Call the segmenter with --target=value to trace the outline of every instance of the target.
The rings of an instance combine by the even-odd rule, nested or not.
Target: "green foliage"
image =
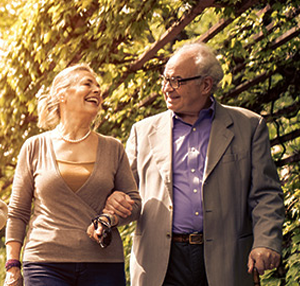
[[[283,253],[283,258],[286,263],[286,280],[289,282],[285,285],[295,285],[300,284],[300,222],[300,174],[299,165],[297,166],[290,166],[290,173],[287,180],[288,184],[288,188],[285,189],[285,203],[287,212],[285,225],[284,228],[285,243],[286,243]]]
[[[26,0],[16,1],[0,0],[0,41],[0,74],[0,197],[8,202],[10,196],[12,180],[19,150],[25,139],[42,131],[37,128],[36,95],[42,90],[47,89],[57,72],[69,65],[78,62],[87,62],[97,72],[105,100],[99,119],[99,132],[117,137],[125,143],[133,123],[167,109],[160,90],[160,75],[168,58],[175,48],[192,39],[202,39],[215,49],[222,64],[225,74],[221,88],[216,95],[218,100],[226,104],[247,107],[265,116],[269,126],[273,157],[277,164],[285,195],[286,219],[284,226],[283,271],[269,271],[262,279],[263,285],[299,285],[299,220],[299,161],[291,161],[281,165],[282,160],[292,158],[300,152],[299,136],[291,135],[299,130],[299,108],[300,72],[299,33],[291,34],[299,25],[300,0],[276,1],[265,1],[243,10],[246,1],[238,0],[215,1],[212,7],[207,7],[203,13],[194,15],[190,11],[202,1],[184,0],[73,0]],[[134,224],[120,229],[123,237],[127,272],[131,240]],[[222,19],[231,21],[215,34],[209,35],[210,29]],[[191,18],[184,28],[176,29],[184,19]],[[168,40],[164,42],[160,39],[170,34]],[[290,139],[285,139],[283,135],[288,135]],[[267,75],[260,80],[256,79]]]

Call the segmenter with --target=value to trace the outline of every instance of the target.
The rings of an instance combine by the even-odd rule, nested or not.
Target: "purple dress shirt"
[[[173,227],[172,231],[175,233],[184,233],[203,232],[202,184],[206,156],[212,122],[215,110],[215,100],[211,96],[212,104],[208,109],[204,109],[200,111],[198,119],[193,126],[187,123],[174,113],[173,118],[173,166],[173,208],[174,212],[173,217]]]

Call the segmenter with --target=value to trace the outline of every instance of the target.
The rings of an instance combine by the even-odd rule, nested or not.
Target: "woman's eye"
[[[87,86],[90,87],[91,85],[91,83],[87,82],[83,84]]]

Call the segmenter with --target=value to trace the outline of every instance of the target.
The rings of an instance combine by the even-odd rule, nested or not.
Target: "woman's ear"
[[[66,100],[65,95],[62,89],[58,89],[57,94],[57,96],[59,103],[64,103]]]

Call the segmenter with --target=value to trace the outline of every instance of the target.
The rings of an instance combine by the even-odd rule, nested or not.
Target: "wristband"
[[[21,262],[19,260],[15,259],[10,259],[6,261],[5,266],[6,271],[12,268],[12,267],[16,267],[21,268]]]
[[[115,220],[116,222],[115,216],[110,214],[105,213],[101,213],[103,214],[99,215],[99,217],[103,217],[107,218],[111,226],[112,227],[116,225],[116,224]]]
[[[99,223],[103,226],[110,229],[112,227],[111,224],[111,220],[108,218],[107,217],[108,221],[102,219],[103,216],[101,215],[99,215],[93,219],[92,222],[94,225],[95,231],[98,227],[98,223]]]

